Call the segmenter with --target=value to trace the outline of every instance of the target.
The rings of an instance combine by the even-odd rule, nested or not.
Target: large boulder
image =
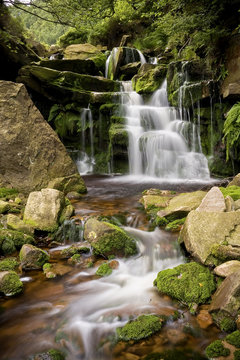
[[[239,250],[240,242],[240,212],[211,212],[191,211],[188,215],[180,235],[180,241],[184,243],[186,248],[189,253],[201,262],[213,265],[216,264],[218,258],[221,260],[239,258],[240,254]]]
[[[158,212],[157,215],[160,217],[164,217],[168,218],[171,217],[172,219],[176,218],[180,218],[185,216],[191,211],[196,209],[200,204],[202,200],[205,196],[207,192],[201,191],[194,191],[196,192],[186,193],[182,193],[174,197],[169,201],[168,206]]]
[[[85,60],[75,59],[66,59],[64,60],[58,59],[56,60],[41,60],[38,64],[43,67],[50,68],[55,70],[64,71],[68,71],[77,73],[81,74],[98,75],[99,75],[99,71],[93,60],[89,59]]]
[[[104,257],[115,256],[124,256],[128,257],[137,253],[137,248],[135,240],[128,236],[126,232],[122,229],[116,226],[104,221],[99,221],[95,218],[90,218],[85,225],[84,237],[91,245],[93,247],[94,253],[100,255]]]
[[[99,49],[93,45],[91,44],[86,43],[84,44],[74,44],[67,46],[65,50],[64,51],[64,59],[77,59],[84,60],[95,56],[100,53]]]
[[[24,245],[23,245],[20,251],[19,255],[21,263],[21,267],[25,270],[37,270],[41,269],[46,262],[48,262],[50,257],[47,252],[43,251],[43,250],[32,245],[26,244]]]
[[[43,118],[39,111],[34,105],[28,94],[24,85],[4,81],[0,81],[0,135],[1,141],[0,164],[0,186],[10,186],[16,188],[25,193],[45,187],[49,181],[57,177],[62,177],[72,175],[78,173],[76,166],[68,155],[66,150],[56,134]]]
[[[58,223],[65,204],[64,194],[56,189],[49,189],[47,188],[40,191],[31,192],[28,198],[24,213],[24,222],[31,225],[34,229],[51,232],[55,231],[58,227]]]

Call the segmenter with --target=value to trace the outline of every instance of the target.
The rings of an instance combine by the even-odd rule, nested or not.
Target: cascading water
[[[165,79],[160,89],[155,92],[147,104],[144,104],[142,97],[135,92],[131,90],[131,82],[123,83],[122,103],[123,115],[126,120],[126,129],[129,135],[129,144],[128,148],[129,160],[129,171],[131,175],[145,175],[153,177],[169,179],[198,179],[205,180],[209,179],[209,173],[207,160],[201,151],[201,145],[199,131],[199,127],[189,121],[184,120],[184,116],[180,113],[179,117],[178,110],[168,105],[167,94],[166,88],[167,84]]]
[[[78,152],[76,163],[79,173],[84,174],[91,173],[93,170],[94,160],[94,156],[93,135],[93,121],[91,109],[89,107],[87,108],[82,109],[81,117],[80,122],[81,120],[81,142],[82,150]],[[87,126],[89,127],[90,149],[90,155],[86,152],[85,133],[85,132]]]

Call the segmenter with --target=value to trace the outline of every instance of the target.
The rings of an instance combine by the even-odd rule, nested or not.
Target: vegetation
[[[225,120],[223,132],[224,136],[224,140],[226,144],[226,156],[227,162],[230,158],[235,159],[239,154],[240,149],[239,147],[240,125],[240,102],[238,102],[231,108],[227,115],[226,122]]]
[[[108,263],[102,263],[104,264],[100,265],[96,272],[96,276],[97,275],[102,277],[111,275],[112,271],[112,269]]]
[[[210,358],[215,358],[221,356],[227,356],[230,354],[230,350],[225,348],[223,345],[221,340],[217,340],[212,343],[206,348],[206,355]]]
[[[117,328],[117,337],[118,341],[131,341],[129,340],[139,341],[143,339],[147,338],[155,333],[160,331],[162,327],[164,320],[160,317],[156,315],[141,315],[135,320],[128,322],[125,326],[121,328]]]

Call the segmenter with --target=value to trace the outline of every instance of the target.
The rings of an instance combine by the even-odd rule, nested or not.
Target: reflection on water
[[[53,347],[66,351],[68,360],[125,359],[124,354],[111,348],[107,337],[113,334],[117,326],[122,326],[131,318],[143,313],[147,314],[152,313],[170,315],[176,310],[178,305],[172,302],[168,297],[159,295],[153,285],[153,281],[160,270],[175,266],[185,261],[177,243],[176,236],[158,229],[148,232],[148,223],[138,203],[140,192],[138,186],[130,186],[98,180],[90,177],[86,179],[89,185],[89,193],[79,201],[75,203],[77,217],[82,217],[93,214],[114,215],[123,214],[127,220],[125,230],[138,241],[139,254],[135,257],[126,260],[118,259],[119,267],[108,277],[99,279],[94,275],[97,268],[89,268],[73,267],[71,272],[61,278],[47,280],[41,272],[33,271],[21,274],[24,281],[24,294],[16,298],[1,298],[0,306],[3,311],[0,317],[0,329],[1,359],[15,360],[26,359],[29,355],[46,350]],[[183,307],[180,311],[182,316],[178,321],[167,323],[160,334],[145,342],[145,346],[140,348],[136,345],[131,351],[132,356],[135,355],[135,359],[141,359],[148,353],[176,348],[176,337],[174,332],[183,333],[187,325],[191,330],[184,338],[179,348],[190,348],[201,352],[211,340],[217,337],[217,331],[213,326],[209,332],[200,329],[196,321]],[[51,254],[54,255],[55,249],[51,249]],[[146,184],[144,188],[151,187]]]

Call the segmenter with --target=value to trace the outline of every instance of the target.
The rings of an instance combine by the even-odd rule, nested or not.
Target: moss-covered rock
[[[33,237],[29,235],[14,230],[6,229],[0,229],[0,248],[3,254],[10,254],[19,249],[25,244],[31,244],[35,243],[35,241]]]
[[[18,191],[16,189],[0,187],[0,199],[4,200],[8,200],[13,198],[14,197],[18,194]]]
[[[85,184],[83,180],[79,174],[74,174],[69,176],[56,178],[52,180],[48,183],[48,188],[56,189],[66,194],[70,192],[75,191],[81,194],[87,192],[87,190]]]
[[[92,58],[84,60],[80,59],[75,59],[53,60],[49,60],[43,59],[45,60],[41,60],[38,64],[43,67],[49,68],[60,71],[67,71],[74,72],[79,74],[98,75],[99,75],[99,70]]]
[[[92,57],[95,56],[100,53],[100,51],[97,47],[93,45],[88,43],[83,43],[85,44],[74,44],[67,46],[65,50],[64,51],[64,58],[69,59],[79,59],[84,60]]]
[[[103,263],[103,264],[99,266],[95,274],[102,277],[108,276],[112,274],[112,269],[108,263]]]
[[[16,258],[6,258],[0,261],[0,271],[5,271],[14,270],[20,265],[19,260],[18,262]]]
[[[142,94],[146,93],[147,94],[152,93],[158,89],[162,83],[166,75],[167,68],[164,66],[157,66],[153,69],[149,69],[145,72],[143,69],[145,65],[145,63],[140,70],[139,74],[135,75],[132,80],[133,88],[137,93]]]
[[[20,280],[17,274],[13,271],[1,271],[0,274],[0,292],[4,293],[4,295],[9,296],[13,296],[18,294],[22,292],[23,288],[23,284]]]
[[[205,196],[207,192],[201,191],[197,191],[193,192],[187,193],[182,193],[176,196],[175,196],[171,199],[166,207],[158,212],[157,215],[160,217],[164,217],[172,221],[176,219],[182,218],[186,216],[189,212],[197,208],[200,204],[202,200]]]
[[[63,276],[68,273],[72,270],[72,267],[59,263],[45,263],[43,266],[43,271],[46,277],[46,278],[50,279],[55,278],[59,276]]]
[[[69,247],[61,251],[61,258],[69,258],[76,254],[86,254],[90,252],[90,248],[87,246],[76,244],[74,244]]]
[[[8,214],[7,219],[7,227],[10,229],[18,231],[18,232],[22,232],[26,234],[33,235],[34,231],[33,227],[31,225],[27,224],[17,216],[12,214]]]
[[[28,359],[29,360],[65,360],[66,356],[65,355],[62,351],[55,349],[51,349],[46,352],[30,356]]]
[[[0,200],[0,214],[2,214],[6,213],[10,210],[10,206],[8,202]]]
[[[186,219],[187,218],[181,218],[183,219],[178,219],[168,223],[165,228],[167,231],[176,232],[180,231]]]
[[[91,218],[86,222],[85,226],[85,230],[84,234],[85,240],[89,241],[93,249],[95,254],[100,255],[104,257],[108,257],[112,255],[119,256],[126,256],[126,257],[134,255],[137,253],[136,241],[129,236],[127,234],[124,230],[114,225],[107,222],[103,222],[99,221],[95,218]]]
[[[224,346],[221,340],[217,340],[213,342],[206,348],[205,352],[209,359],[210,358],[216,358],[222,356],[226,357],[227,356],[230,354],[230,350],[224,347]]]
[[[125,342],[133,340],[134,341],[139,341],[143,339],[147,338],[160,331],[164,322],[163,318],[160,317],[156,315],[141,315],[136,319],[132,321],[130,321],[124,326],[125,327],[117,328],[116,332],[117,340],[120,341],[125,341]]]
[[[128,134],[124,125],[120,124],[113,124],[110,126],[109,133],[109,138],[112,145],[119,145],[127,147],[128,145]]]
[[[232,333],[226,336],[225,340],[230,344],[236,346],[234,347],[240,348],[240,331],[238,330],[237,330]]]
[[[26,270],[32,270],[37,269],[35,270],[41,269],[44,264],[49,261],[50,256],[49,256],[47,252],[43,250],[32,245],[26,244],[22,246],[22,247],[19,254],[20,259],[22,268]]]
[[[180,265],[172,269],[163,270],[158,273],[157,277],[154,281],[154,285],[157,286],[159,292],[166,294],[176,299],[185,303],[190,307],[194,304],[199,304],[206,303],[209,299],[212,293],[216,288],[214,277],[209,270],[209,269],[195,262],[191,262],[186,264]]]

